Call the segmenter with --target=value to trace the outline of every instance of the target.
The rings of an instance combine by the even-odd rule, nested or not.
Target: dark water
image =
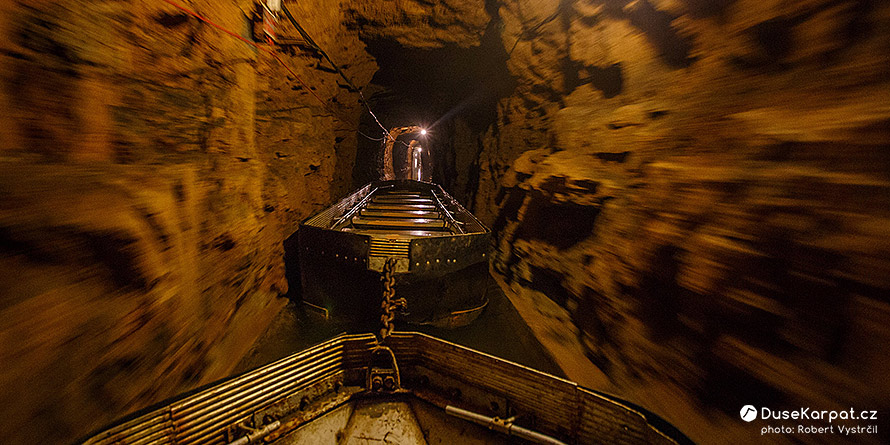
[[[550,358],[497,284],[490,276],[484,284],[489,303],[482,314],[470,325],[454,329],[442,329],[429,326],[397,325],[397,330],[418,331],[539,370],[558,376],[565,377],[561,371]],[[299,302],[292,301],[286,306],[236,369],[235,374],[264,365],[302,350],[343,333],[366,333],[379,331],[380,326],[362,326],[326,321],[321,315]]]

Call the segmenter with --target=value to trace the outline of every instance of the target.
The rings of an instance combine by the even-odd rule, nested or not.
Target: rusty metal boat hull
[[[473,320],[487,304],[484,282],[488,274],[487,256],[491,241],[491,232],[470,213],[436,184],[409,180],[372,182],[301,224],[298,235],[302,297],[305,302],[320,309],[329,317],[356,322],[376,323],[380,312],[380,298],[367,298],[382,294],[381,273],[387,259],[395,259],[396,295],[407,300],[407,310],[399,316],[403,322],[450,327],[465,325]]]
[[[630,444],[659,444],[688,443],[688,439],[655,416],[602,393],[591,391],[574,383],[423,334],[398,332],[389,337],[388,348],[381,348],[372,334],[341,336],[271,364],[221,382],[189,396],[167,403],[99,432],[81,443],[92,445],[129,444],[176,444],[180,445],[265,443],[281,445],[302,443],[325,444],[362,443],[375,439],[393,443],[516,443],[514,436],[536,443],[565,444],[611,443]],[[373,383],[381,368],[395,376],[395,383],[383,389]],[[390,366],[380,364],[379,357],[391,357]]]

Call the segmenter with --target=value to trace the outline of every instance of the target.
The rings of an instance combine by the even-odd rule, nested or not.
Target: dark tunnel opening
[[[507,55],[503,48],[497,26],[499,20],[493,19],[489,24],[478,46],[463,48],[453,44],[431,49],[406,48],[392,40],[374,40],[366,42],[368,51],[376,60],[379,67],[367,89],[373,93],[367,99],[384,128],[408,125],[419,125],[430,131],[423,141],[431,154],[433,170],[431,180],[441,185],[461,202],[465,202],[469,190],[455,190],[455,178],[460,174],[467,175],[473,167],[463,159],[474,159],[479,147],[475,139],[497,120],[497,101],[510,93],[516,84],[506,67]],[[382,176],[382,143],[360,135],[353,177],[353,186],[357,187]],[[359,131],[374,138],[382,137],[382,130],[370,113],[362,113]],[[397,143],[394,157],[396,164],[404,158],[405,146]]]

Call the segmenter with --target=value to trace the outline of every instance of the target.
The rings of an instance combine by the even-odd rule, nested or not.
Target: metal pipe
[[[214,417],[204,420],[199,428],[189,428],[184,431],[176,430],[176,438],[178,443],[202,443],[207,440],[214,434],[227,425],[235,423],[240,419],[246,418],[264,405],[286,396],[288,392],[280,393],[277,396],[269,399],[254,399],[246,401],[233,402],[230,406],[231,410],[214,413]],[[326,375],[322,375],[318,377],[325,378],[336,375],[336,371]],[[299,388],[293,388],[293,392]]]
[[[209,411],[202,412],[199,418],[194,420],[180,423],[180,419],[174,419],[175,424],[179,424],[176,433],[177,441],[193,441],[198,442],[227,424],[242,416],[246,415],[268,403],[282,398],[290,392],[298,389],[295,383],[303,378],[313,379],[335,375],[340,366],[339,359],[335,362],[331,361],[325,362],[326,366],[320,368],[316,367],[311,374],[304,374],[288,382],[276,383],[268,387],[261,387],[248,391],[242,398],[225,400],[227,403]],[[295,385],[289,389],[288,385]]]
[[[318,355],[325,353],[339,353],[343,347],[342,341],[321,344],[293,356],[287,357],[264,367],[250,372],[170,406],[175,410],[183,410],[202,403],[209,399],[216,398],[245,383],[254,384],[266,376],[301,365],[318,359]]]
[[[119,424],[85,441],[83,445],[116,443],[123,438],[136,444],[166,444],[173,443],[199,445],[210,442],[220,444],[223,428],[246,419],[257,410],[270,403],[275,402],[315,382],[335,376],[348,368],[366,365],[367,359],[363,358],[377,341],[372,334],[344,335],[240,376],[132,420]]]
[[[171,439],[173,435],[173,430],[172,426],[168,425],[163,429],[155,429],[150,431],[150,434],[146,435],[134,435],[133,439],[139,436],[139,440],[133,440],[127,437],[127,441],[132,440],[132,442],[126,442],[130,445],[143,445],[163,443],[163,439]]]
[[[263,397],[252,396],[250,400],[233,402],[222,410],[218,409],[213,412],[211,418],[209,413],[201,416],[204,420],[200,421],[200,425],[185,425],[177,429],[176,436],[177,443],[202,444],[207,442],[225,426],[235,423],[240,419],[244,419],[252,413],[266,404],[281,399],[286,396],[308,386],[317,381],[334,376],[344,371],[342,364],[338,358],[337,362],[328,362],[329,364],[323,367],[318,367],[310,374],[301,374],[298,379],[304,383],[297,385],[293,381],[278,383],[271,387],[260,388],[260,392],[270,392]],[[282,384],[287,386],[281,388]]]
[[[242,437],[228,444],[229,445],[245,445],[253,443],[257,443],[264,437],[281,426],[281,422],[277,420],[263,427],[262,429],[253,431]]]
[[[211,398],[206,399],[199,404],[172,406],[172,418],[175,423],[193,422],[209,411],[217,408],[229,401],[237,399],[242,399],[255,393],[267,393],[270,388],[280,385],[282,381],[297,381],[301,374],[305,374],[326,365],[335,364],[342,359],[342,350],[334,350],[332,355],[319,357],[309,360],[302,361],[276,372],[260,376],[250,381],[246,381],[237,386],[229,388],[225,391],[214,394]]]
[[[286,396],[287,392],[276,391],[275,397],[267,398],[259,398],[255,396],[249,399],[243,400],[233,401],[227,406],[228,410],[218,410],[197,425],[189,425],[177,430],[176,433],[177,441],[182,442],[194,441],[195,443],[199,442],[209,435],[214,434],[218,430],[226,425],[234,422],[241,417],[247,416],[264,405]]]
[[[84,445],[92,444],[115,443],[121,437],[125,435],[135,445],[142,445],[148,443],[158,443],[157,440],[166,436],[171,436],[173,432],[173,427],[170,418],[169,411],[167,409],[162,413],[154,412],[150,419],[145,422],[144,417],[139,418],[124,424],[117,429],[111,430],[84,442]],[[138,420],[142,420],[141,424]]]
[[[449,405],[444,408],[447,414],[484,426],[492,430],[505,434],[518,437],[534,443],[546,445],[567,445],[567,444],[553,437],[518,426],[510,422],[476,413]]]
[[[445,208],[444,204],[437,195],[435,191],[431,189],[431,192],[437,203],[439,208],[442,212],[446,218],[446,219],[450,221],[452,226],[458,230],[462,235],[465,231],[458,222],[449,211]]]
[[[265,403],[278,399],[318,378],[323,378],[337,373],[342,364],[342,356],[339,352],[335,357],[322,358],[312,365],[291,369],[284,373],[270,378],[266,377],[264,382],[251,382],[244,387],[234,388],[236,392],[219,399],[211,399],[212,404],[197,409],[193,408],[185,411],[174,411],[173,418],[178,441],[186,440],[197,441],[212,433],[222,426],[260,407]]]
[[[360,211],[373,196],[377,191],[383,188],[390,188],[393,186],[387,186],[385,187],[376,187],[365,196],[362,200],[357,203],[350,209],[341,216],[334,224],[330,226],[331,229],[335,229],[342,223],[346,220],[353,216],[356,212]]]

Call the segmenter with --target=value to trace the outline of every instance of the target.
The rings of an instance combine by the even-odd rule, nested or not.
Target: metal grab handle
[[[245,445],[253,443],[259,443],[261,439],[280,427],[281,422],[277,420],[260,429],[249,432],[248,434],[226,445]]]
[[[465,231],[451,213],[445,206],[436,193],[435,190],[431,190],[431,194],[435,199],[437,203],[439,208],[449,222],[461,233],[465,233]]]
[[[512,418],[507,420],[487,416],[449,405],[445,407],[446,413],[453,416],[484,426],[491,430],[497,431],[501,433],[521,438],[537,444],[550,445],[567,445],[567,444],[553,437],[531,430],[516,425],[512,423]]]
[[[384,188],[391,188],[394,186],[390,185],[388,186],[376,187],[366,196],[359,202],[355,204],[352,208],[345,212],[330,228],[335,229],[342,223],[352,217],[358,212],[362,210],[366,206],[368,201],[372,198],[377,191]]]

